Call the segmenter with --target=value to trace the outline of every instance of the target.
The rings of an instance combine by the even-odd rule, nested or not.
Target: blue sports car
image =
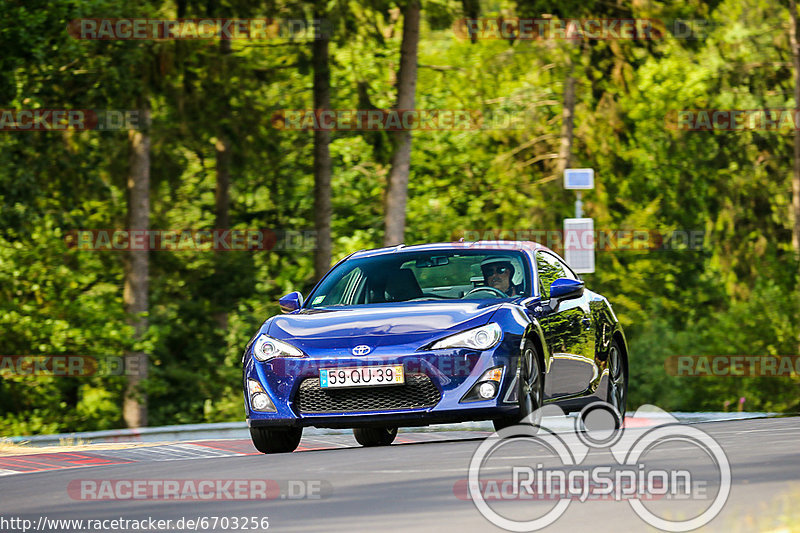
[[[534,242],[482,241],[403,246],[356,252],[337,263],[304,299],[297,291],[280,298],[282,314],[266,320],[244,350],[243,382],[247,419],[254,446],[263,453],[291,452],[298,447],[303,427],[353,428],[356,440],[364,446],[388,445],[394,440],[398,427],[491,419],[497,429],[518,423],[545,403],[555,402],[569,412],[599,400],[612,404],[624,417],[628,380],[628,351],[623,331],[607,299],[584,288],[584,283],[556,253]]]

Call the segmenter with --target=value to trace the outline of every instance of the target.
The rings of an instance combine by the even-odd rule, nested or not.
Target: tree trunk
[[[395,133],[395,144],[385,203],[385,225],[384,246],[390,246],[402,243],[404,239],[407,195],[409,178],[412,134],[411,130],[402,130]],[[400,64],[398,75],[398,96],[396,110],[413,110],[415,106],[415,94],[417,75],[417,50],[419,38],[420,10],[419,0],[409,0],[404,9],[404,17]]]
[[[793,220],[792,237],[792,248],[795,254],[795,259],[800,258],[800,132],[795,130],[794,135],[793,156],[794,154],[792,184],[792,204],[790,220]],[[794,102],[795,110],[800,109],[800,50],[798,46],[798,18],[796,0],[790,0],[790,14],[791,18],[790,41],[795,78],[794,91]],[[798,344],[800,350],[800,338]]]
[[[332,246],[331,225],[332,210],[331,195],[331,182],[332,164],[329,150],[330,138],[330,131],[319,129],[314,132],[314,196],[316,243],[314,264],[315,274],[315,280],[320,280],[329,269],[331,265]],[[323,35],[312,43],[312,58],[314,73],[313,91],[314,107],[317,112],[330,108],[329,36]],[[324,13],[316,13],[315,18],[324,19]]]
[[[793,196],[792,199],[792,217],[793,221],[792,242],[794,253],[800,255],[800,133],[795,129],[794,136],[794,155],[792,185]],[[794,93],[795,109],[800,109],[800,50],[798,47],[798,18],[796,0],[790,0],[791,27],[790,32],[790,39],[795,78]]]
[[[229,229],[230,224],[229,211],[229,192],[231,177],[230,173],[231,157],[231,142],[227,135],[220,134],[215,144],[216,164],[216,185],[215,198],[216,202],[215,219],[215,228],[220,229]]]
[[[215,148],[216,164],[215,219],[216,228],[229,229],[230,222],[229,217],[229,190],[230,186],[231,144],[228,132],[230,117],[230,106],[226,97],[220,104],[221,116],[218,122],[218,133]],[[231,53],[231,45],[230,40],[220,39],[221,79],[223,85],[228,72],[227,65],[227,58]]]
[[[229,204],[229,192],[231,180],[231,142],[228,130],[230,126],[230,107],[228,97],[224,94],[220,107],[221,112],[217,130],[217,139],[215,145],[216,173],[215,206],[215,229],[225,230],[230,229]],[[228,75],[227,60],[231,52],[231,42],[227,38],[219,41],[220,63],[220,86],[224,86]],[[228,311],[223,308],[214,314],[214,319],[219,327],[223,332],[227,331],[228,323]],[[217,276],[224,279],[224,274],[221,270],[222,257],[217,256]],[[218,254],[226,252],[215,252]]]
[[[149,137],[150,115],[149,102],[145,99],[139,107],[141,129],[129,131],[130,152],[129,173],[127,182],[128,204],[128,229],[133,230],[149,230],[150,135]],[[123,297],[125,307],[134,330],[135,339],[139,340],[145,335],[148,325],[148,319],[143,314],[148,312],[149,250],[129,250],[125,262],[125,275]],[[143,352],[125,352],[125,368],[128,380],[123,405],[123,416],[127,426],[132,428],[147,426],[147,397],[140,389],[141,382],[147,378],[148,370],[148,355]]]
[[[574,123],[575,95],[575,85],[576,81],[573,73],[574,69],[574,64],[571,55],[571,51],[568,51],[568,68],[564,83],[562,122],[561,134],[556,175],[559,179],[563,176],[564,170],[570,167],[571,161],[573,139]]]
[[[466,27],[469,32],[471,44],[476,44],[478,39],[478,33],[470,31],[469,30],[472,26],[471,24],[478,20],[480,13],[480,0],[462,0],[462,6],[463,12],[467,20],[466,23]]]

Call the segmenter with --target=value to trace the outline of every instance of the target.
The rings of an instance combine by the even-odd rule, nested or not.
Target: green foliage
[[[792,378],[707,376],[691,377],[667,375],[665,363],[670,356],[683,355],[784,355],[796,353],[797,308],[800,303],[797,293],[788,292],[768,277],[758,281],[749,300],[736,302],[727,309],[706,313],[693,322],[675,325],[657,314],[646,324],[639,325],[629,331],[630,347],[635,356],[630,360],[631,384],[631,400],[634,405],[657,402],[664,409],[724,411],[737,405],[740,398],[745,398],[745,410],[780,412],[797,410],[800,405],[797,398],[797,380]]]
[[[587,42],[470,40],[456,37],[450,25],[462,17],[463,1],[424,1],[417,98],[419,109],[465,110],[512,119],[513,127],[414,132],[406,230],[407,244],[449,240],[468,230],[556,230],[572,212],[573,193],[562,189],[554,160],[560,141],[563,87],[570,61],[577,81],[573,165],[595,167],[598,187],[584,196],[584,209],[598,228],[704,232],[701,249],[598,252],[598,272],[586,277],[589,286],[610,297],[630,342],[631,407],[646,402],[673,409],[718,409],[745,396],[747,409],[797,410],[797,379],[743,378],[681,378],[666,376],[664,359],[681,354],[797,354],[798,344],[798,263],[790,247],[792,136],[784,132],[692,132],[667,128],[669,113],[683,109],[794,107],[785,7],[757,0],[700,3],[684,0],[670,5],[481,1],[481,16],[623,17],[709,19],[709,30],[702,38]],[[153,252],[150,256],[150,330],[137,345],[122,306],[122,252],[83,252],[66,247],[69,230],[126,227],[127,132],[0,133],[0,355],[80,354],[103,359],[141,348],[151,356],[147,385],[151,424],[235,420],[242,416],[240,352],[261,322],[277,311],[276,298],[294,289],[307,293],[313,283],[313,251],[308,249],[261,252]],[[186,16],[307,17],[320,5],[296,1],[189,3],[100,0],[2,2],[0,18],[15,21],[0,28],[0,108],[133,109],[143,94],[152,102],[151,228],[213,229],[215,218],[215,144],[222,134],[232,140],[231,228],[304,231],[313,228],[313,132],[279,129],[272,120],[275,110],[312,108],[310,42],[301,40],[233,41],[227,55],[216,41],[79,41],[66,34],[67,22],[80,17],[177,18],[178,3]],[[397,2],[332,0],[324,4],[332,23],[331,66],[333,107],[343,109],[389,108],[394,104],[402,22]],[[124,376],[0,378],[0,435],[120,428]],[[384,132],[335,131],[331,137],[334,259],[382,243],[383,200],[391,153],[391,137]],[[227,329],[216,319],[226,312]]]

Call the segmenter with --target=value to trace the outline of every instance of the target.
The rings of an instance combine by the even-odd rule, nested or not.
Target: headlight
[[[276,357],[304,357],[305,355],[301,350],[285,342],[276,339],[264,334],[258,337],[253,346],[253,354],[256,359],[263,362]]]
[[[460,348],[469,348],[479,350],[486,350],[491,348],[497,344],[502,337],[502,331],[499,325],[495,323],[490,324],[462,332],[445,338],[438,341],[431,346],[431,349]]]

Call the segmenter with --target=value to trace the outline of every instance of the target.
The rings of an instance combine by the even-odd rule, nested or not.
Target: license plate
[[[359,387],[396,385],[404,384],[404,372],[403,365],[392,365],[390,366],[371,366],[356,368],[348,368],[320,369],[320,388],[328,388]]]

